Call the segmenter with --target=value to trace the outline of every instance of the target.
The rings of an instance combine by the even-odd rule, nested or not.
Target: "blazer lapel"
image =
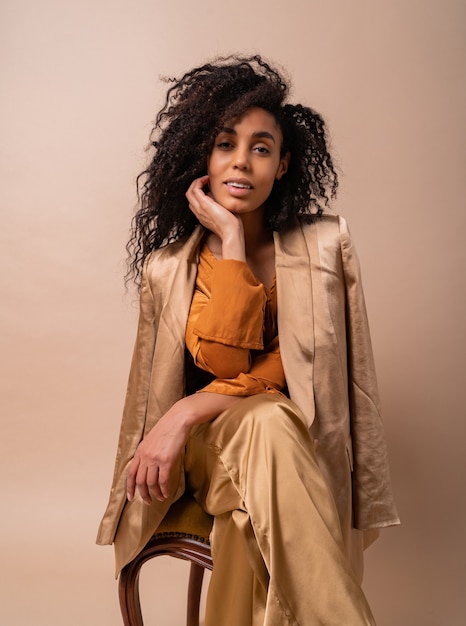
[[[197,227],[191,236],[171,258],[167,259],[167,263],[172,265],[165,268],[158,264],[157,271],[166,273],[164,279],[167,285],[164,291],[164,301],[159,320],[152,370],[153,390],[151,397],[151,404],[146,422],[146,432],[151,429],[156,421],[179,399],[184,395],[185,389],[184,370],[185,354],[184,350],[186,325],[197,273],[197,268],[199,244],[204,232],[203,227]]]
[[[309,428],[313,422],[315,417],[315,409],[313,383],[313,372],[315,348],[314,343],[314,325],[311,262],[303,232],[300,226],[296,226],[291,231],[274,233],[277,295],[278,309],[278,329],[280,341],[280,351],[290,396],[304,414]]]

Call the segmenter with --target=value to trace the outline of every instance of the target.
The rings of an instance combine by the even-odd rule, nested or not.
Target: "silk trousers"
[[[207,598],[205,626],[340,626],[345,625],[358,626],[375,624],[370,609],[345,555],[337,511],[332,497],[319,469],[312,440],[302,414],[296,405],[280,394],[260,394],[243,399],[211,422],[195,428],[187,444],[185,462],[187,486],[201,506],[215,518],[211,540],[214,566]]]

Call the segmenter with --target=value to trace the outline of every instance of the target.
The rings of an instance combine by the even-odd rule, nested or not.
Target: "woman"
[[[280,75],[260,58],[231,57],[190,71],[171,87],[154,127],[154,155],[144,175],[140,206],[133,223],[130,271],[140,286],[140,317],[110,501],[99,531],[98,543],[115,543],[117,572],[143,548],[172,503],[187,489],[215,519],[211,538],[214,566],[207,602],[206,625],[339,624],[374,624],[373,618],[359,585],[362,575],[362,549],[374,539],[378,528],[398,523],[390,488],[387,460],[358,264],[344,219],[324,212],[337,187],[337,177],[328,148],[323,119],[311,109],[286,102],[288,87]]]

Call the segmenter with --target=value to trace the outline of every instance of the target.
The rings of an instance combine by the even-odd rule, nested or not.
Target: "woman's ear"
[[[290,158],[290,152],[287,152],[281,159],[277,171],[275,179],[279,181],[282,177],[287,171],[289,166]]]

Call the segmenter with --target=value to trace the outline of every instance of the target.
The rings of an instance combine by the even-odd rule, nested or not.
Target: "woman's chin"
[[[223,205],[227,210],[236,215],[242,215],[249,214],[253,213],[262,207],[250,203],[245,201],[235,200],[230,200],[225,202]]]

